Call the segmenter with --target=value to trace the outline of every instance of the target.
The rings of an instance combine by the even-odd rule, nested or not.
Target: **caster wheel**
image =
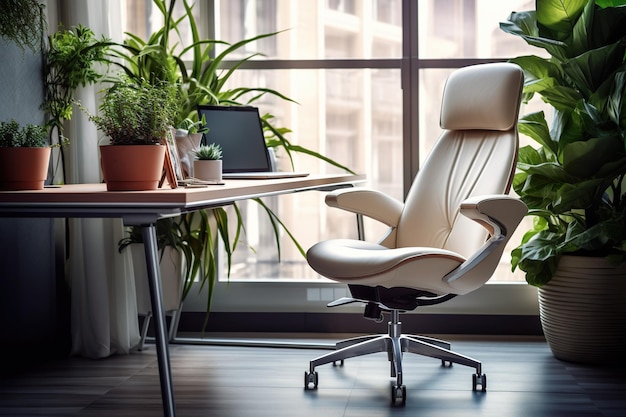
[[[391,385],[391,402],[392,406],[396,406],[403,407],[406,405],[406,386],[404,385],[399,386],[395,385]]]
[[[317,389],[318,385],[318,374],[317,372],[313,372],[305,371],[304,376],[304,386],[305,390],[313,390]]]
[[[333,361],[332,365],[334,366],[338,366],[343,367],[344,365],[344,361],[343,359],[339,361]]]
[[[448,367],[448,368],[453,366],[453,363],[450,361],[442,360],[441,362],[441,366],[444,367]]]
[[[478,387],[479,385],[482,392],[486,392],[487,384],[487,379],[485,374],[473,374],[472,379],[472,387],[473,391],[478,391]]]

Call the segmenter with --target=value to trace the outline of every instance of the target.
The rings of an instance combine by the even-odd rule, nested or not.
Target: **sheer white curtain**
[[[72,302],[71,310],[72,330],[72,354],[93,358],[100,358],[115,354],[127,354],[139,341],[135,289],[132,272],[132,262],[129,251],[119,255],[116,244],[123,236],[123,225],[121,219],[71,219],[69,225],[70,256],[67,267],[71,284]],[[94,183],[101,182],[98,145],[102,137],[83,112],[75,111],[66,131],[71,143],[66,151],[67,183]],[[68,28],[80,23],[92,29],[98,37],[104,35],[117,41],[121,41],[120,12],[120,2],[116,0],[59,0],[59,20]],[[94,112],[97,107],[97,91],[104,86],[92,86],[78,90],[76,97],[84,106]]]

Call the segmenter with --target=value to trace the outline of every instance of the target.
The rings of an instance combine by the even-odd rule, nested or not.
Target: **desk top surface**
[[[12,206],[53,206],[57,205],[70,206],[77,205],[110,206],[114,205],[129,206],[133,205],[187,208],[198,206],[226,203],[244,199],[309,190],[329,188],[353,185],[365,181],[365,175],[310,175],[306,177],[294,178],[242,180],[224,180],[224,185],[210,185],[200,188],[179,187],[174,189],[168,188],[162,188],[150,191],[132,191],[118,192],[106,191],[106,184],[71,184],[31,191],[0,191],[0,208]]]

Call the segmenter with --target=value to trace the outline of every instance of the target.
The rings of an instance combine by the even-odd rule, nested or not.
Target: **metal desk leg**
[[[155,331],[155,340],[157,351],[157,355],[162,398],[165,417],[175,417],[175,410],[168,342],[168,336],[163,306],[160,274],[158,258],[158,250],[156,236],[156,228],[154,223],[141,225],[144,244],[147,272],[151,302]]]

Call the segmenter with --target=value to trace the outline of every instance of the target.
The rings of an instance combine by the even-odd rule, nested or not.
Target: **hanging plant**
[[[44,11],[45,6],[36,0],[3,0],[0,10],[0,36],[3,40],[15,43],[24,53],[28,48],[34,52],[41,52],[44,39],[44,35],[47,30],[47,24]]]

